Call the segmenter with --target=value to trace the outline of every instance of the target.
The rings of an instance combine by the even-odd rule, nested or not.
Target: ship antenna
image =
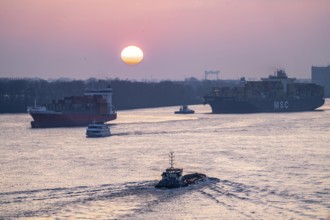
[[[169,158],[170,168],[175,168],[173,167],[174,161],[174,152],[170,152],[169,154]]]

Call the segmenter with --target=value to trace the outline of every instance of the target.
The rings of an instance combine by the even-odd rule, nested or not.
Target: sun
[[[121,59],[127,64],[133,65],[136,64],[140,63],[143,59],[143,52],[139,47],[135,46],[128,46],[124,48],[121,53]]]

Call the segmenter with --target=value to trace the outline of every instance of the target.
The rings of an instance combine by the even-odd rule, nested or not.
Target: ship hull
[[[239,99],[232,97],[210,96],[204,96],[204,104],[209,104],[212,109],[212,113],[218,114],[233,113],[254,113],[269,112],[273,113],[280,112],[291,112],[312,111],[316,109],[324,104],[324,98],[319,97],[301,98],[302,99],[296,98],[270,99],[269,98],[259,99]]]
[[[93,121],[97,122],[101,122],[103,123],[109,121],[114,120],[117,118],[117,114],[109,114],[105,115],[95,114],[73,114],[59,113],[55,112],[57,113],[30,113],[33,119],[33,121],[31,121],[31,127],[34,128],[41,128],[64,127],[75,127],[86,126],[86,127]]]

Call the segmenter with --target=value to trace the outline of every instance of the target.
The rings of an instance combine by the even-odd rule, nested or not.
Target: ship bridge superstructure
[[[296,78],[289,78],[286,73],[283,69],[277,69],[279,70],[275,71],[274,75],[269,75],[269,77],[267,78],[261,78],[262,81],[271,82],[281,82],[283,86],[283,90],[286,94],[287,90],[287,85],[295,82],[296,80]]]
[[[115,107],[113,106],[112,101],[112,88],[109,86],[105,88],[100,90],[86,90],[84,93],[85,96],[101,96],[106,100],[108,112],[109,114],[113,114],[116,113]]]

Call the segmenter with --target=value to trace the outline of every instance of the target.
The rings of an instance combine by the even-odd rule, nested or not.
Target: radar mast
[[[169,160],[170,168],[172,169],[174,168],[173,164],[174,166],[174,159],[175,155],[174,157],[174,152],[169,152]]]

